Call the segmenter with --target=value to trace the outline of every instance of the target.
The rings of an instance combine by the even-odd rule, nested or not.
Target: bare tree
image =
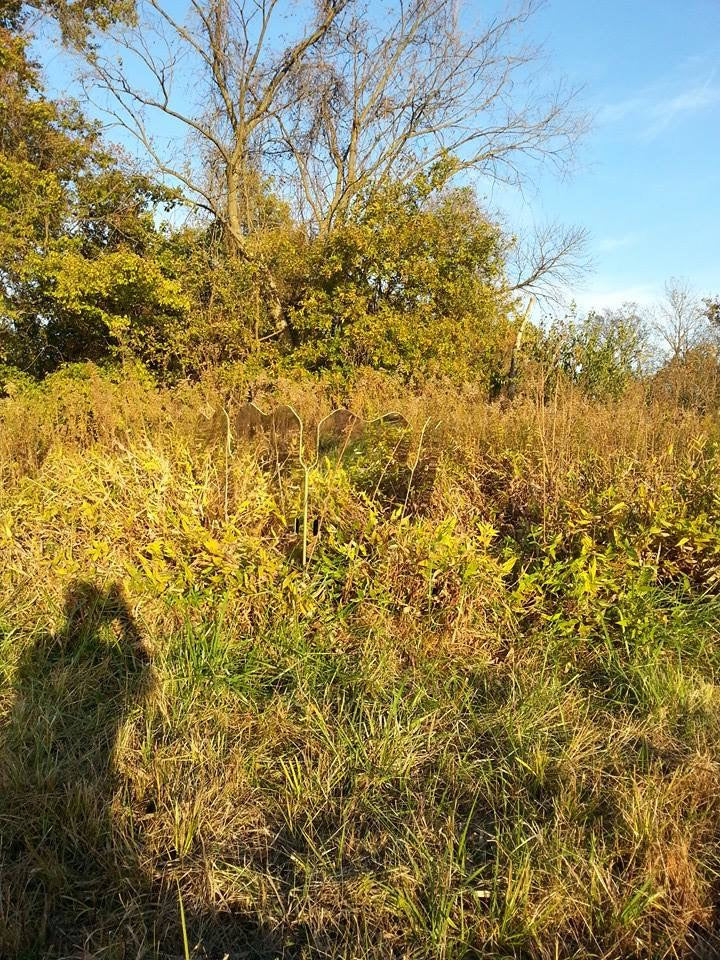
[[[710,330],[706,308],[692,290],[686,281],[673,279],[665,285],[665,299],[657,308],[652,325],[655,332],[664,345],[670,360],[684,362],[691,351],[709,338]]]
[[[219,218],[234,249],[243,252],[246,214],[243,202],[248,178],[270,170],[283,182],[291,184],[308,220],[320,234],[345,217],[354,200],[390,177],[406,178],[431,168],[450,156],[453,174],[472,168],[493,179],[518,180],[523,157],[543,158],[564,165],[583,126],[573,111],[573,92],[560,87],[549,91],[532,72],[540,53],[522,43],[523,29],[540,0],[515,0],[514,9],[480,26],[464,27],[459,0],[391,0],[383,13],[359,0],[317,0],[298,27],[297,9],[287,0],[189,0],[184,14],[167,0],[140,0],[135,26],[113,25],[104,41],[89,54],[91,88],[100,105],[137,138],[160,172],[182,186],[194,204]],[[188,159],[188,144],[204,164]],[[289,18],[292,36],[281,39]]]
[[[286,43],[270,40],[281,0],[191,0],[183,18],[176,15],[174,5],[164,0],[140,0],[135,26],[116,24],[102,47],[84,51],[91,68],[91,86],[104,92],[103,108],[142,145],[160,172],[183,186],[192,202],[218,219],[226,230],[230,248],[241,254],[245,248],[248,184],[257,177],[262,164],[262,149],[270,121],[290,107],[290,79],[351,0],[321,0],[298,36]],[[178,142],[181,137],[205,162],[195,164]],[[158,126],[158,113],[165,116]]]
[[[472,169],[491,179],[516,182],[522,178],[522,162],[528,158],[549,160],[561,166],[570,158],[584,122],[573,110],[574,92],[560,86],[549,90],[531,70],[540,62],[540,52],[522,43],[522,30],[539,5],[538,0],[517,0],[509,11],[485,23],[464,28],[458,0],[393,0],[379,17],[376,7],[350,3],[295,73],[295,108],[277,117],[281,146],[292,162],[302,207],[320,235],[345,218],[357,196],[366,196],[389,178],[408,179],[448,161],[448,172],[455,175]]]
[[[514,292],[553,305],[563,304],[572,285],[583,277],[592,266],[586,251],[588,234],[584,228],[552,223],[537,228],[522,240],[513,242],[508,254],[508,277],[510,289]]]

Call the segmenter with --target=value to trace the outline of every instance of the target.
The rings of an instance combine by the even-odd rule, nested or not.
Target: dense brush
[[[309,472],[307,563],[293,549],[296,519],[303,516],[302,470],[269,468],[252,443],[203,429],[228,394],[208,383],[161,391],[129,374],[120,384],[91,371],[1,401],[0,585],[0,956],[33,958],[252,957],[414,958],[596,958],[716,956],[720,813],[720,703],[717,692],[720,462],[712,423],[631,397],[611,406],[588,406],[570,394],[543,404],[526,398],[505,409],[437,389],[405,397],[389,382],[358,383],[344,400],[361,417],[399,409],[412,425],[406,463],[430,463],[421,509],[371,483],[373,444],[354,459],[319,459]],[[332,407],[321,387],[281,384],[268,402],[288,401],[311,422]]]

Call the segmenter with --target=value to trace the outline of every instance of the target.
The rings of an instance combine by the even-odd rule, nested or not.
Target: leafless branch
[[[319,234],[348,217],[354,203],[390,178],[413,177],[453,154],[455,174],[471,170],[494,180],[521,182],[529,158],[563,166],[570,158],[584,123],[574,110],[574,92],[560,85],[550,90],[538,74],[542,53],[523,42],[523,31],[542,0],[513,0],[507,12],[470,27],[456,0],[391,0],[383,18],[367,0],[317,0],[302,22],[288,0],[190,0],[182,13],[165,0],[139,0],[136,25],[113,25],[106,42],[90,53],[83,47],[92,82],[117,120],[121,116],[159,170],[213,210],[235,250],[244,251],[250,211],[242,206],[246,183],[261,171],[292,187],[303,216]],[[213,190],[205,186],[197,155],[182,168],[177,156],[190,145],[213,170]],[[157,128],[168,132],[164,148]],[[281,39],[290,20],[289,35]]]
[[[277,132],[289,162],[302,169],[301,184],[307,213],[321,234],[347,215],[355,199],[390,177],[411,177],[430,168],[448,155],[456,156],[455,173],[473,169],[492,179],[516,182],[523,177],[522,165],[531,157],[562,165],[570,158],[584,121],[573,112],[574,92],[561,87],[548,91],[531,73],[540,53],[521,44],[521,32],[538,5],[534,0],[518,0],[514,10],[469,31],[459,28],[455,5],[447,0],[416,0],[412,4],[395,3],[396,16],[378,25],[367,8],[348,7],[294,75],[296,96]]]
[[[700,345],[713,339],[713,332],[705,306],[686,281],[672,278],[665,286],[665,298],[651,313],[650,325],[663,346],[668,360],[673,361],[684,362],[691,351]]]
[[[567,290],[591,268],[586,249],[588,237],[586,229],[558,224],[550,224],[537,229],[524,240],[514,245],[509,252],[510,289],[519,294],[534,297],[540,301],[555,305],[562,303],[567,296]]]

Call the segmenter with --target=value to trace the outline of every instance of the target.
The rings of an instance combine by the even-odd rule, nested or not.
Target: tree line
[[[165,0],[38,0],[34,5],[0,0],[0,363],[38,377],[69,361],[137,358],[162,377],[195,376],[207,366],[234,362],[299,365],[312,371],[370,365],[405,376],[440,375],[497,385],[511,368],[529,297],[553,297],[583,269],[583,230],[553,225],[525,238],[510,237],[481,205],[479,187],[500,181],[520,186],[538,163],[567,167],[586,124],[573,90],[551,81],[541,52],[524,39],[538,2],[522,0],[478,22],[455,0],[390,0],[383,8],[357,0],[318,0],[298,6],[282,0],[190,0],[183,10]],[[33,39],[55,29],[79,76],[76,99],[53,99],[46,90],[42,64],[33,59]],[[550,351],[556,330],[542,341]]]

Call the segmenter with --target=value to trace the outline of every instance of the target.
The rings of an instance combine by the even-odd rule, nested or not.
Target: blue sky
[[[550,168],[541,168],[523,193],[502,187],[483,194],[491,210],[500,212],[509,227],[521,233],[533,222],[559,221],[586,227],[590,233],[589,252],[595,269],[573,293],[580,309],[617,306],[629,300],[645,306],[662,297],[664,283],[673,277],[686,279],[699,294],[720,294],[720,0],[548,0],[529,26],[529,40],[544,43],[550,74],[567,77],[571,84],[583,87],[579,103],[594,116],[591,132],[583,139],[572,175],[560,179]],[[46,61],[51,88],[68,91],[68,64],[58,54],[41,58]],[[498,0],[464,0],[464,18],[480,17]]]
[[[586,226],[591,233],[590,250],[595,269],[576,296],[579,306],[615,306],[627,300],[647,304],[661,297],[664,284],[670,277],[686,278],[699,294],[720,293],[720,0],[550,0],[534,22],[533,35],[545,41],[550,63],[583,89],[582,100],[594,116],[593,128],[581,146],[578,162],[571,177],[562,181],[543,173],[522,198],[501,189],[494,198],[520,226],[534,219],[557,219]]]

